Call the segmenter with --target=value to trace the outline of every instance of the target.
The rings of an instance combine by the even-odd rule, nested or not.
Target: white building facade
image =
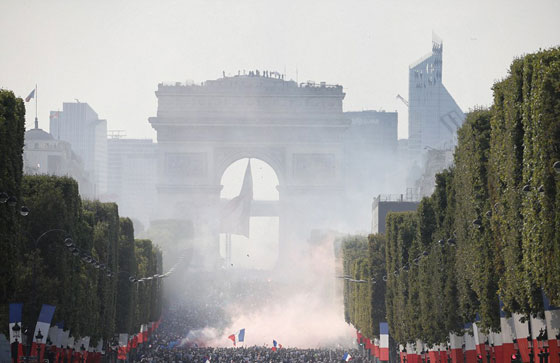
[[[106,120],[101,120],[93,109],[86,103],[75,102],[77,103],[63,103],[63,111],[51,111],[50,116],[50,129],[51,133],[56,140],[68,141],[75,153],[83,160],[85,169],[90,176],[94,184],[94,196],[98,198],[107,192],[107,124]]]

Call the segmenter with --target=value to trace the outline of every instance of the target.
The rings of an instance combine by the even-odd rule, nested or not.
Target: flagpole
[[[37,118],[38,112],[37,113],[38,105],[37,107],[38,102],[38,96],[37,83],[36,85],[35,92],[36,108],[35,125],[36,130],[38,127],[38,116]]]
[[[230,233],[226,233],[226,262],[228,266],[228,268],[231,264],[231,242],[231,235]]]

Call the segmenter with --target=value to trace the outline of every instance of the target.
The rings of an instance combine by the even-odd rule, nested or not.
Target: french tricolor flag
[[[271,349],[276,352],[277,350],[282,348],[282,344],[280,344],[275,340],[273,340],[273,347]]]
[[[23,356],[22,335],[21,337],[22,327],[21,329],[22,321],[22,303],[9,303],[9,324],[10,344],[11,344],[17,341],[18,343],[18,357]],[[17,357],[11,357],[15,359]]]
[[[351,360],[352,358],[350,354],[349,353],[345,353],[343,356],[343,361],[347,362]]]
[[[38,319],[33,337],[32,351],[37,351],[37,343],[40,348],[40,361],[42,361],[44,353],[45,343],[49,332],[50,326],[55,309],[55,306],[43,304]],[[39,331],[41,334],[42,339],[38,339]]]
[[[380,338],[379,349],[380,347],[379,359],[382,361],[389,361],[389,330],[388,323],[386,322],[380,322]]]
[[[236,342],[244,342],[245,330],[245,328],[242,329],[236,333],[229,336],[228,335],[228,339],[232,340],[234,346],[236,346]]]

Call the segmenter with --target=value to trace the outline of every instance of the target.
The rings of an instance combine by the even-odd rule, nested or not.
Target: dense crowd
[[[347,352],[352,358],[352,362],[364,362],[369,361],[365,354],[355,349],[348,350],[340,349],[314,349],[282,348],[274,350],[269,347],[258,346],[222,348],[205,346],[205,340],[187,339],[188,336],[192,336],[191,332],[206,327],[209,321],[216,320],[220,313],[209,306],[203,308],[187,307],[183,306],[173,308],[166,312],[159,328],[152,336],[149,342],[138,348],[130,357],[132,362],[158,363],[191,362],[226,362],[231,363],[236,362],[278,362],[289,363],[312,362],[341,362]]]
[[[166,362],[257,362],[272,362],[295,363],[315,362],[332,363],[344,361],[343,358],[346,353],[350,354],[352,362],[364,362],[368,361],[365,357],[356,350],[328,349],[310,349],[284,348],[274,351],[267,347],[252,346],[254,347],[230,348],[181,347],[170,349],[160,347],[144,352],[137,357],[137,362],[155,363]]]

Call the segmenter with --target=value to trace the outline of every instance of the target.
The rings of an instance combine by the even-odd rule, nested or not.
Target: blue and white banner
[[[33,338],[34,343],[44,344],[48,335],[52,318],[54,314],[55,310],[55,306],[50,305],[46,304],[43,304],[39,316],[36,326]],[[43,337],[40,341],[36,338],[40,330]]]

